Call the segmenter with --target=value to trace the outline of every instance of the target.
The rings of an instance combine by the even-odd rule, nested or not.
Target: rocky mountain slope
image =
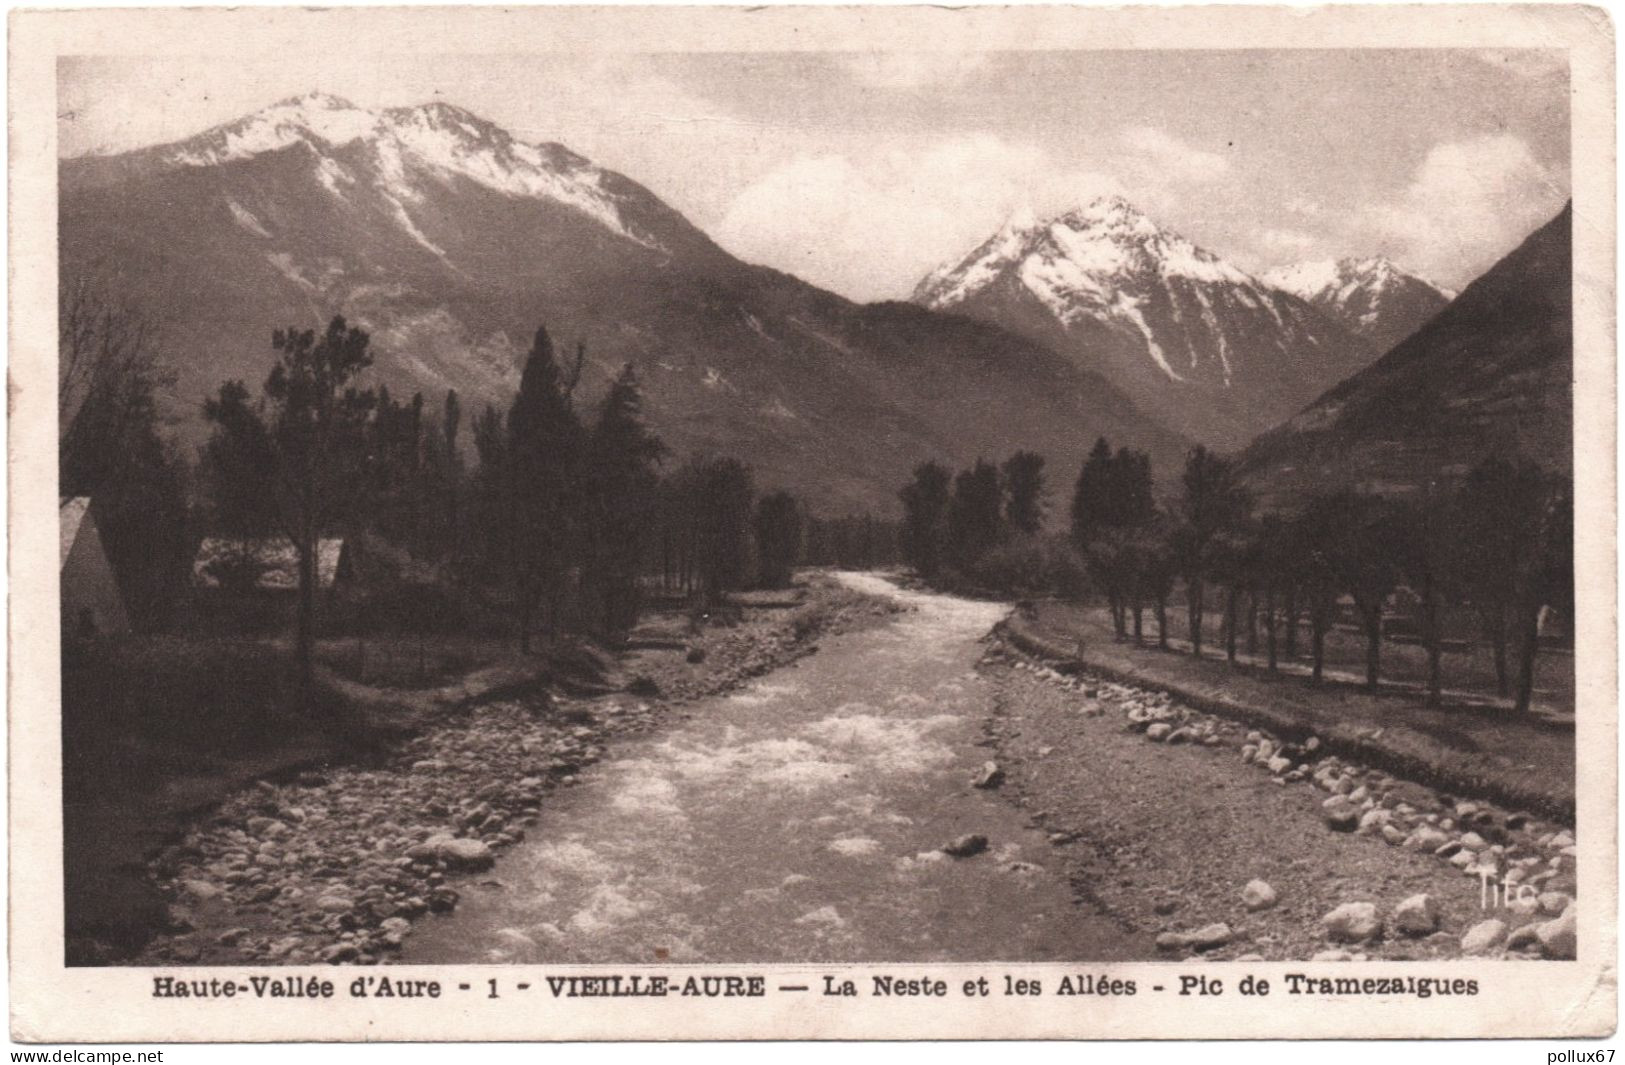
[[[1053,218],[1016,218],[962,260],[944,266],[921,281],[912,298],[921,305],[998,325],[1061,351],[1081,369],[1101,373],[1159,419],[1217,447],[1238,448],[1338,380],[1363,367],[1376,353],[1371,346],[1297,297],[1266,284],[1158,224],[1121,198],[1109,197]]]
[[[1443,311],[1371,366],[1331,390],[1286,423],[1259,438],[1243,457],[1249,477],[1264,495],[1285,501],[1313,489],[1349,485],[1379,492],[1403,493],[1430,479],[1458,477],[1487,455],[1518,456],[1563,473],[1572,472],[1572,377],[1573,371],[1571,209],[1567,207],[1467,288]]]
[[[1186,441],[1152,420],[1101,375],[1000,328],[903,304],[859,305],[773,270],[740,263],[647,189],[556,144],[528,144],[468,112],[444,103],[371,112],[319,93],[283,102],[183,142],[113,156],[66,159],[60,165],[60,249],[63,275],[89,274],[162,320],[185,432],[199,438],[198,404],[226,378],[264,379],[274,327],[313,326],[340,312],[372,332],[378,357],[373,376],[401,392],[423,390],[433,406],[448,387],[460,390],[466,408],[511,402],[527,341],[541,322],[562,346],[587,345],[584,400],[593,402],[625,361],[638,365],[654,425],[678,454],[706,450],[741,455],[756,467],[760,482],[800,490],[820,511],[895,507],[895,492],[914,463],[930,457],[958,463],[1035,447],[1065,479],[1098,433],[1149,451],[1164,470],[1172,470]]]
[[[1267,272],[1260,279],[1283,291],[1303,299],[1366,341],[1376,350],[1384,352],[1414,332],[1441,310],[1455,295],[1395,266],[1391,261],[1381,257],[1302,262]]]

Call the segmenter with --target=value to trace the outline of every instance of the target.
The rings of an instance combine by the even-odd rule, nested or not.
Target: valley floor
[[[183,925],[149,948],[148,961],[514,962],[1104,960],[1161,957],[1438,957],[1515,948],[1514,957],[1573,953],[1574,838],[1556,825],[1483,803],[1469,804],[1336,757],[1314,758],[1147,690],[1055,672],[1006,641],[1005,606],[910,590],[872,574],[839,574],[840,582],[875,605],[878,624],[823,624],[815,650],[741,685],[669,704],[619,694],[562,703],[543,714],[501,701],[408,743],[381,766],[346,769],[293,785],[259,785],[195,827],[158,873]],[[1484,904],[1479,868],[1531,886],[1516,908]],[[679,669],[668,663],[646,678],[669,692]]]

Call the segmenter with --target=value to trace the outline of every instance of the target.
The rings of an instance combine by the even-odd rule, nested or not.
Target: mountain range
[[[1387,495],[1414,492],[1429,482],[1457,479],[1486,456],[1521,459],[1572,477],[1572,207],[1567,207],[1471,284],[1443,310],[1372,365],[1338,385],[1281,426],[1261,436],[1242,456],[1243,471],[1265,501],[1286,505],[1309,492],[1345,486]]]
[[[928,458],[963,464],[1027,446],[1048,455],[1056,481],[1068,480],[1097,435],[1149,451],[1161,469],[1173,471],[1187,442],[1102,377],[1033,342],[995,327],[901,303],[858,304],[774,270],[740,262],[643,186],[555,144],[530,144],[460,108],[441,103],[376,111],[314,93],[279,104],[187,140],[117,155],[64,159],[59,167],[61,270],[107,278],[129,300],[162,319],[184,430],[197,439],[200,401],[228,377],[258,384],[271,366],[271,331],[343,314],[371,332],[377,359],[371,377],[400,392],[424,391],[433,406],[445,389],[458,389],[465,408],[511,403],[530,336],[544,322],[563,347],[586,344],[582,398],[589,405],[626,361],[640,370],[649,418],[675,453],[726,452],[750,460],[763,484],[799,490],[819,510],[896,509],[895,493],[915,464]]]
[[[1055,217],[1017,217],[960,260],[946,264],[919,282],[912,299],[924,306],[995,324],[1061,351],[1081,368],[1100,372],[1138,402],[1201,441],[1223,449],[1237,449],[1382,353],[1390,336],[1407,334],[1445,301],[1432,286],[1376,260],[1368,271],[1357,264],[1320,282],[1335,288],[1308,287],[1309,275],[1284,274],[1278,281],[1252,275],[1158,224],[1121,197],[1106,197]],[[1421,293],[1440,297],[1429,309]]]
[[[646,188],[555,143],[529,143],[449,103],[370,111],[319,93],[281,102],[178,143],[60,161],[59,234],[63,278],[90,277],[161,322],[182,435],[202,439],[201,402],[229,378],[258,385],[271,366],[273,329],[316,326],[341,313],[373,334],[372,381],[431,401],[456,388],[466,409],[511,403],[531,333],[544,323],[561,347],[586,346],[581,402],[590,407],[625,362],[639,368],[649,420],[676,454],[729,453],[750,461],[764,486],[791,488],[821,512],[896,511],[896,490],[925,458],[961,465],[1028,447],[1045,455],[1059,496],[1097,436],[1150,452],[1159,484],[1173,485],[1190,442],[1240,452],[1254,479],[1279,478],[1284,491],[1335,481],[1380,486],[1402,482],[1412,470],[1455,469],[1494,448],[1511,447],[1566,467],[1570,451],[1567,211],[1457,297],[1378,258],[1300,265],[1255,276],[1161,226],[1122,198],[1105,198],[1049,218],[1017,217],[965,256],[922,279],[909,302],[859,304],[772,269],[740,261]]]

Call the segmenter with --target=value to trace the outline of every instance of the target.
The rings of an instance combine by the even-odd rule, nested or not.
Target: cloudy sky
[[[786,270],[857,299],[902,298],[931,267],[967,252],[1016,211],[1056,212],[1105,193],[1122,193],[1167,225],[1252,271],[1302,259],[1381,254],[1445,286],[1463,286],[1561,206],[1569,191],[1568,76],[1562,52],[1417,50],[1387,51],[1106,51],[962,53],[812,53],[456,56],[336,63],[330,54],[257,66],[219,59],[68,59],[59,65],[59,129],[62,155],[121,150],[180,139],[291,95],[319,89],[370,107],[443,100],[465,106],[528,140],[557,141],[646,185],[740,257]]]

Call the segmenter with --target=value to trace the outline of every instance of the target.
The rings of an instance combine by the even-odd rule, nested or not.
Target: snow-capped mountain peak
[[[1109,299],[1121,280],[1148,275],[1258,287],[1250,276],[1178,234],[1163,228],[1123,197],[1109,195],[1048,219],[1015,215],[996,234],[959,261],[947,263],[923,279],[913,295],[916,302],[941,310],[962,302],[1015,266],[1026,286],[1064,319],[1073,310],[1079,296]]]
[[[346,144],[374,132],[379,116],[331,94],[313,92],[282,100],[244,118],[219,126],[171,148],[165,155],[169,162],[182,165],[205,166],[243,159],[286,148],[298,142],[315,140],[333,146]]]
[[[1312,302],[1328,295],[1346,298],[1357,289],[1378,292],[1389,289],[1398,284],[1421,282],[1450,299],[1455,294],[1401,269],[1385,256],[1378,255],[1373,257],[1307,261],[1276,268],[1262,275],[1262,279],[1276,288]]]
[[[1303,299],[1384,349],[1408,335],[1451,300],[1456,294],[1406,271],[1380,256],[1301,262],[1271,270],[1262,277],[1272,287]]]
[[[462,108],[442,102],[377,110],[362,108],[331,94],[316,92],[279,101],[244,118],[214,128],[180,143],[156,149],[157,160],[168,166],[209,167],[247,160],[304,144],[316,158],[315,175],[329,194],[343,198],[357,186],[356,169],[365,171],[363,183],[385,196],[403,228],[432,250],[436,248],[417,231],[403,205],[422,201],[424,180],[466,179],[511,196],[551,200],[580,211],[626,239],[656,250],[666,250],[652,233],[629,217],[625,194],[606,187],[606,172],[559,145],[523,143],[498,126]]]
[[[1228,445],[1240,442],[1353,368],[1362,355],[1345,332],[1319,314],[1156,221],[1122,197],[1112,195],[1044,219],[1012,219],[968,255],[927,275],[915,289],[914,302],[1003,325],[1074,355],[1087,368],[1100,370],[1153,411],[1176,405],[1178,420],[1197,436]]]

